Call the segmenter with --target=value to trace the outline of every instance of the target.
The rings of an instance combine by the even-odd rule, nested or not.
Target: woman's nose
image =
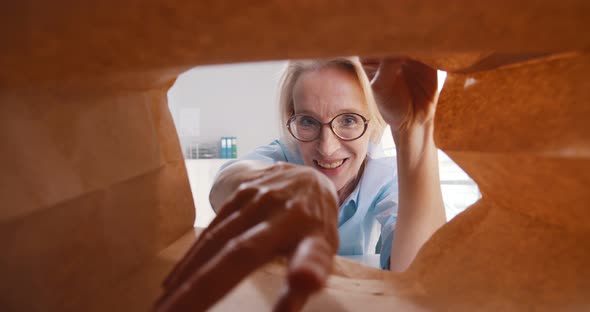
[[[322,129],[320,136],[318,140],[317,150],[321,156],[326,157],[330,156],[336,152],[340,145],[340,141],[338,137],[333,133],[329,126]]]

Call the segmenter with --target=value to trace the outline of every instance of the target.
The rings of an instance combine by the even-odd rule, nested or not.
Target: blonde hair
[[[371,143],[379,144],[384,130],[387,125],[380,114],[372,91],[370,82],[358,58],[359,57],[340,57],[340,58],[309,60],[301,60],[289,61],[280,83],[279,88],[279,109],[281,125],[280,129],[283,139],[287,145],[294,146],[295,140],[286,132],[286,125],[289,119],[294,113],[293,89],[297,81],[303,73],[326,68],[338,68],[355,75],[363,92],[369,115],[369,132]]]

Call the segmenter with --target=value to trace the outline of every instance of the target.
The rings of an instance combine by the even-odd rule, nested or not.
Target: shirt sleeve
[[[376,200],[375,211],[376,220],[381,224],[381,234],[378,246],[380,255],[380,265],[382,269],[390,269],[390,258],[392,246],[394,231],[397,219],[397,210],[398,206],[397,201],[397,182],[392,182],[385,185]]]

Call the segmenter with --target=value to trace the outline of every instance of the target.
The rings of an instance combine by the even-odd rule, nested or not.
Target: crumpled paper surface
[[[194,65],[259,60],[347,55],[407,54],[451,73],[442,92],[436,119],[436,143],[477,181],[484,198],[434,234],[405,274],[389,274],[337,259],[337,269],[326,290],[311,300],[306,310],[492,310],[588,310],[590,287],[588,209],[589,196],[588,86],[589,60],[583,52],[590,46],[590,37],[582,34],[589,28],[590,4],[584,0],[501,2],[478,4],[463,0],[410,2],[368,1],[354,3],[290,1],[147,1],[138,2],[104,1],[94,3],[23,1],[7,3],[1,13],[0,86],[0,197],[2,201],[0,211],[0,306],[2,311],[147,311],[159,293],[159,283],[196,237],[192,229],[194,210],[178,140],[166,103],[166,89],[178,74]],[[280,265],[273,264],[252,275],[214,309],[222,311],[271,309],[281,277]]]

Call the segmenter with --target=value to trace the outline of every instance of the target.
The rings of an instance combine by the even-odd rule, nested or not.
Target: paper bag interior
[[[589,310],[590,274],[590,135],[590,57],[586,52],[590,46],[590,4],[583,0],[476,3],[469,1],[363,1],[342,3],[337,1],[150,1],[71,2],[17,1],[4,5],[2,12],[0,63],[0,160],[2,164],[0,224],[0,311],[147,311],[159,294],[162,280],[195,239],[194,209],[182,153],[167,104],[166,92],[178,74],[196,65],[262,60],[350,55],[409,55],[449,73],[437,106],[435,142],[477,182],[483,198],[440,229],[423,247],[408,270],[398,275],[339,259],[326,288],[306,305],[306,311],[400,310],[405,311],[440,310]],[[219,311],[270,311],[284,270],[279,264],[271,264],[253,274],[212,309]]]

